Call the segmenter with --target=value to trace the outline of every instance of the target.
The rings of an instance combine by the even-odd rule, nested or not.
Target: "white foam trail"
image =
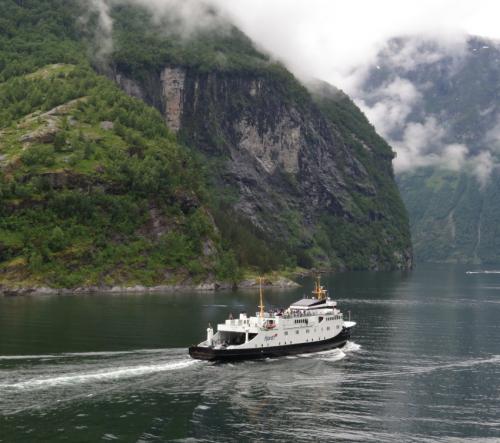
[[[380,371],[375,374],[371,375],[371,377],[381,377],[386,378],[391,376],[410,375],[415,375],[428,374],[437,371],[468,369],[478,366],[489,364],[500,364],[500,355],[492,355],[491,357],[482,359],[480,358],[440,364],[425,366],[413,366],[409,367],[405,366],[396,371]]]
[[[345,352],[355,352],[360,350],[362,346],[354,342],[348,341],[347,341],[346,345],[341,349]]]
[[[10,355],[4,356],[0,356],[0,361],[3,360],[25,360],[40,359],[55,358],[59,358],[58,355],[54,355],[49,354],[45,355],[14,355],[8,356]]]
[[[176,348],[173,349],[161,348],[155,349],[144,349],[125,351],[101,351],[91,352],[69,353],[48,354],[30,355],[8,355],[0,356],[0,361],[5,360],[31,360],[71,358],[88,357],[109,357],[121,355],[138,354],[144,354],[157,353],[176,350]]]
[[[340,349],[336,348],[328,350],[309,353],[297,354],[298,357],[304,357],[308,358],[313,357],[320,357],[320,359],[327,359],[330,361],[334,361],[343,359],[346,355],[345,352],[354,352],[358,351],[362,348],[359,344],[349,341],[347,341],[345,346]],[[341,358],[337,358],[338,355]],[[328,358],[332,356],[332,359]]]
[[[333,362],[341,360],[346,357],[346,355],[343,351],[339,349],[335,349],[334,352],[326,353],[325,354],[320,356],[320,360]]]
[[[500,274],[500,270],[480,270],[478,271],[466,271],[466,274]]]
[[[156,373],[175,370],[186,368],[199,362],[198,360],[181,360],[181,361],[159,364],[132,366],[119,368],[107,369],[82,374],[76,373],[54,377],[44,378],[35,378],[20,382],[8,384],[0,384],[0,389],[15,389],[19,390],[34,389],[42,389],[65,385],[72,385],[114,379],[131,378],[143,375]]]

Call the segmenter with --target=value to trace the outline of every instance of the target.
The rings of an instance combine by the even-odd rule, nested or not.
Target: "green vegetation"
[[[158,72],[167,64],[188,67],[195,67],[204,71],[217,70],[256,70],[264,68],[269,64],[269,59],[255,49],[251,41],[237,29],[220,20],[220,28],[217,27],[217,19],[214,15],[214,24],[203,30],[193,30],[188,34],[179,29],[181,25],[173,18],[167,16],[155,21],[147,10],[128,5],[121,5],[114,8],[112,12],[115,23],[115,48],[113,59],[119,70],[137,78],[147,78],[151,72]]]
[[[351,211],[355,214],[356,220],[348,220],[339,217],[325,216],[322,222],[323,232],[327,235],[322,237],[324,243],[328,239],[326,251],[337,251],[337,254],[330,257],[334,261],[339,258],[350,269],[362,269],[371,268],[376,260],[390,267],[396,267],[399,259],[398,251],[409,250],[411,245],[407,229],[408,223],[408,216],[397,189],[394,185],[394,177],[390,161],[395,156],[390,146],[377,133],[364,115],[344,93],[323,87],[317,90],[315,97],[320,107],[340,131],[343,141],[349,149],[356,153],[356,157],[361,163],[371,181],[376,187],[376,191],[368,189],[360,189],[360,183],[348,176],[354,206]],[[391,238],[391,244],[387,244],[387,238]]]
[[[483,186],[468,170],[459,172],[428,167],[420,169],[414,172],[402,174],[398,179],[402,195],[407,205],[411,220],[411,226],[417,261],[427,262],[499,263],[499,245],[498,218],[500,214],[500,204],[497,197],[498,193],[499,177],[494,173]]]
[[[12,79],[0,86],[4,115],[0,150],[2,154],[0,240],[1,271],[7,281],[45,283],[58,287],[70,287],[85,284],[141,283],[151,285],[188,277],[198,281],[208,275],[216,265],[227,279],[235,272],[223,254],[219,264],[217,249],[212,256],[203,256],[203,243],[219,244],[219,239],[204,208],[205,195],[203,175],[189,151],[179,146],[167,130],[159,114],[139,101],[128,97],[109,81],[87,68],[58,65],[25,77]],[[154,223],[162,225],[156,232],[147,232]],[[169,269],[171,277],[164,277]]]
[[[75,23],[75,18],[81,16],[83,12],[79,2],[75,0],[0,0],[0,83],[10,78],[33,72],[37,69],[50,64],[59,63],[79,64],[87,50],[82,40],[85,36],[83,32]]]
[[[292,103],[299,103],[309,98],[307,91],[284,66],[257,50],[251,40],[239,30],[208,9],[207,15],[213,15],[213,21],[207,20],[206,27],[186,31],[175,17],[169,15],[153,18],[148,10],[127,4],[114,7],[112,11],[114,22],[114,40],[113,63],[118,71],[140,82],[146,83],[166,66],[177,66],[195,70],[200,73],[216,72],[230,72],[246,76],[276,79],[277,94],[287,97]],[[230,100],[240,100],[241,96],[237,95]]]
[[[320,265],[371,268],[378,264],[389,267],[399,263],[396,251],[409,249],[406,215],[394,185],[390,162],[392,152],[349,99],[317,98],[315,105],[311,94],[283,67],[258,51],[244,34],[224,22],[179,38],[178,24],[172,17],[153,20],[147,10],[124,3],[113,6],[114,43],[108,67],[93,59],[97,15],[87,10],[88,3],[77,0],[0,0],[0,213],[0,285],[70,287],[97,285],[148,285],[194,283],[210,280],[236,281],[246,275]],[[305,228],[304,212],[295,205],[280,204],[279,186],[286,187],[287,195],[302,193],[298,175],[279,170],[274,178],[278,187],[267,190],[280,208],[266,222],[284,228],[280,236],[260,226],[235,209],[241,197],[237,188],[223,181],[231,138],[224,112],[236,116],[243,109],[265,109],[261,114],[269,113],[269,106],[287,107],[311,119],[328,117],[340,135],[340,142],[353,152],[366,173],[366,183],[347,176],[349,217],[319,213],[319,222]],[[213,104],[200,120],[185,121],[178,137],[168,131],[159,110],[128,96],[100,72],[117,72],[153,89],[162,68],[175,65],[201,74],[222,73],[235,84],[258,80],[271,90],[256,104],[251,94],[229,93],[222,110]],[[271,119],[259,114],[259,124],[264,128]],[[208,156],[203,143],[213,148]]]

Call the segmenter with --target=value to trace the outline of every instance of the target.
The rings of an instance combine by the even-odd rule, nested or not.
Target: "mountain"
[[[247,37],[208,8],[205,15],[218,26],[197,27],[185,35],[186,28],[173,13],[155,17],[146,9],[128,4],[114,6],[104,21],[102,9],[90,9],[87,2],[55,0],[0,0],[3,17],[0,24],[0,275],[4,286],[47,285],[57,287],[178,284],[238,280],[246,270],[264,271],[314,266],[363,269],[408,268],[411,264],[411,250],[406,213],[395,184],[391,164],[393,152],[348,97],[331,86],[317,83],[306,89],[285,68],[257,50]],[[113,32],[103,26],[113,22]]]
[[[497,165],[500,136],[500,47],[496,42],[475,37],[445,41],[412,37],[392,39],[379,54],[372,66],[368,69],[360,89],[359,98],[375,124],[398,151],[396,162],[398,184],[409,214],[416,260],[481,263],[498,263],[500,259],[500,232],[498,228],[500,201],[497,191],[500,181]]]

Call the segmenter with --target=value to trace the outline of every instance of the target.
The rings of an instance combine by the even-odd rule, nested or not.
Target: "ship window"
[[[285,331],[284,335],[287,336],[288,335],[288,331]]]
[[[327,327],[327,331],[331,330],[330,329],[330,327]]]
[[[299,334],[299,330],[294,331],[297,333],[295,334]]]
[[[306,333],[309,333],[310,332],[308,328],[306,331]]]

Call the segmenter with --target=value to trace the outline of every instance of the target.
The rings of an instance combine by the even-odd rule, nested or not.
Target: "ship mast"
[[[322,300],[326,298],[326,295],[327,291],[321,286],[320,281],[320,275],[318,274],[315,284],[315,288],[312,293],[315,295],[318,300]]]
[[[264,317],[264,307],[263,300],[262,281],[262,277],[259,277],[259,286],[260,302],[259,309],[260,307],[259,317],[262,318]]]

